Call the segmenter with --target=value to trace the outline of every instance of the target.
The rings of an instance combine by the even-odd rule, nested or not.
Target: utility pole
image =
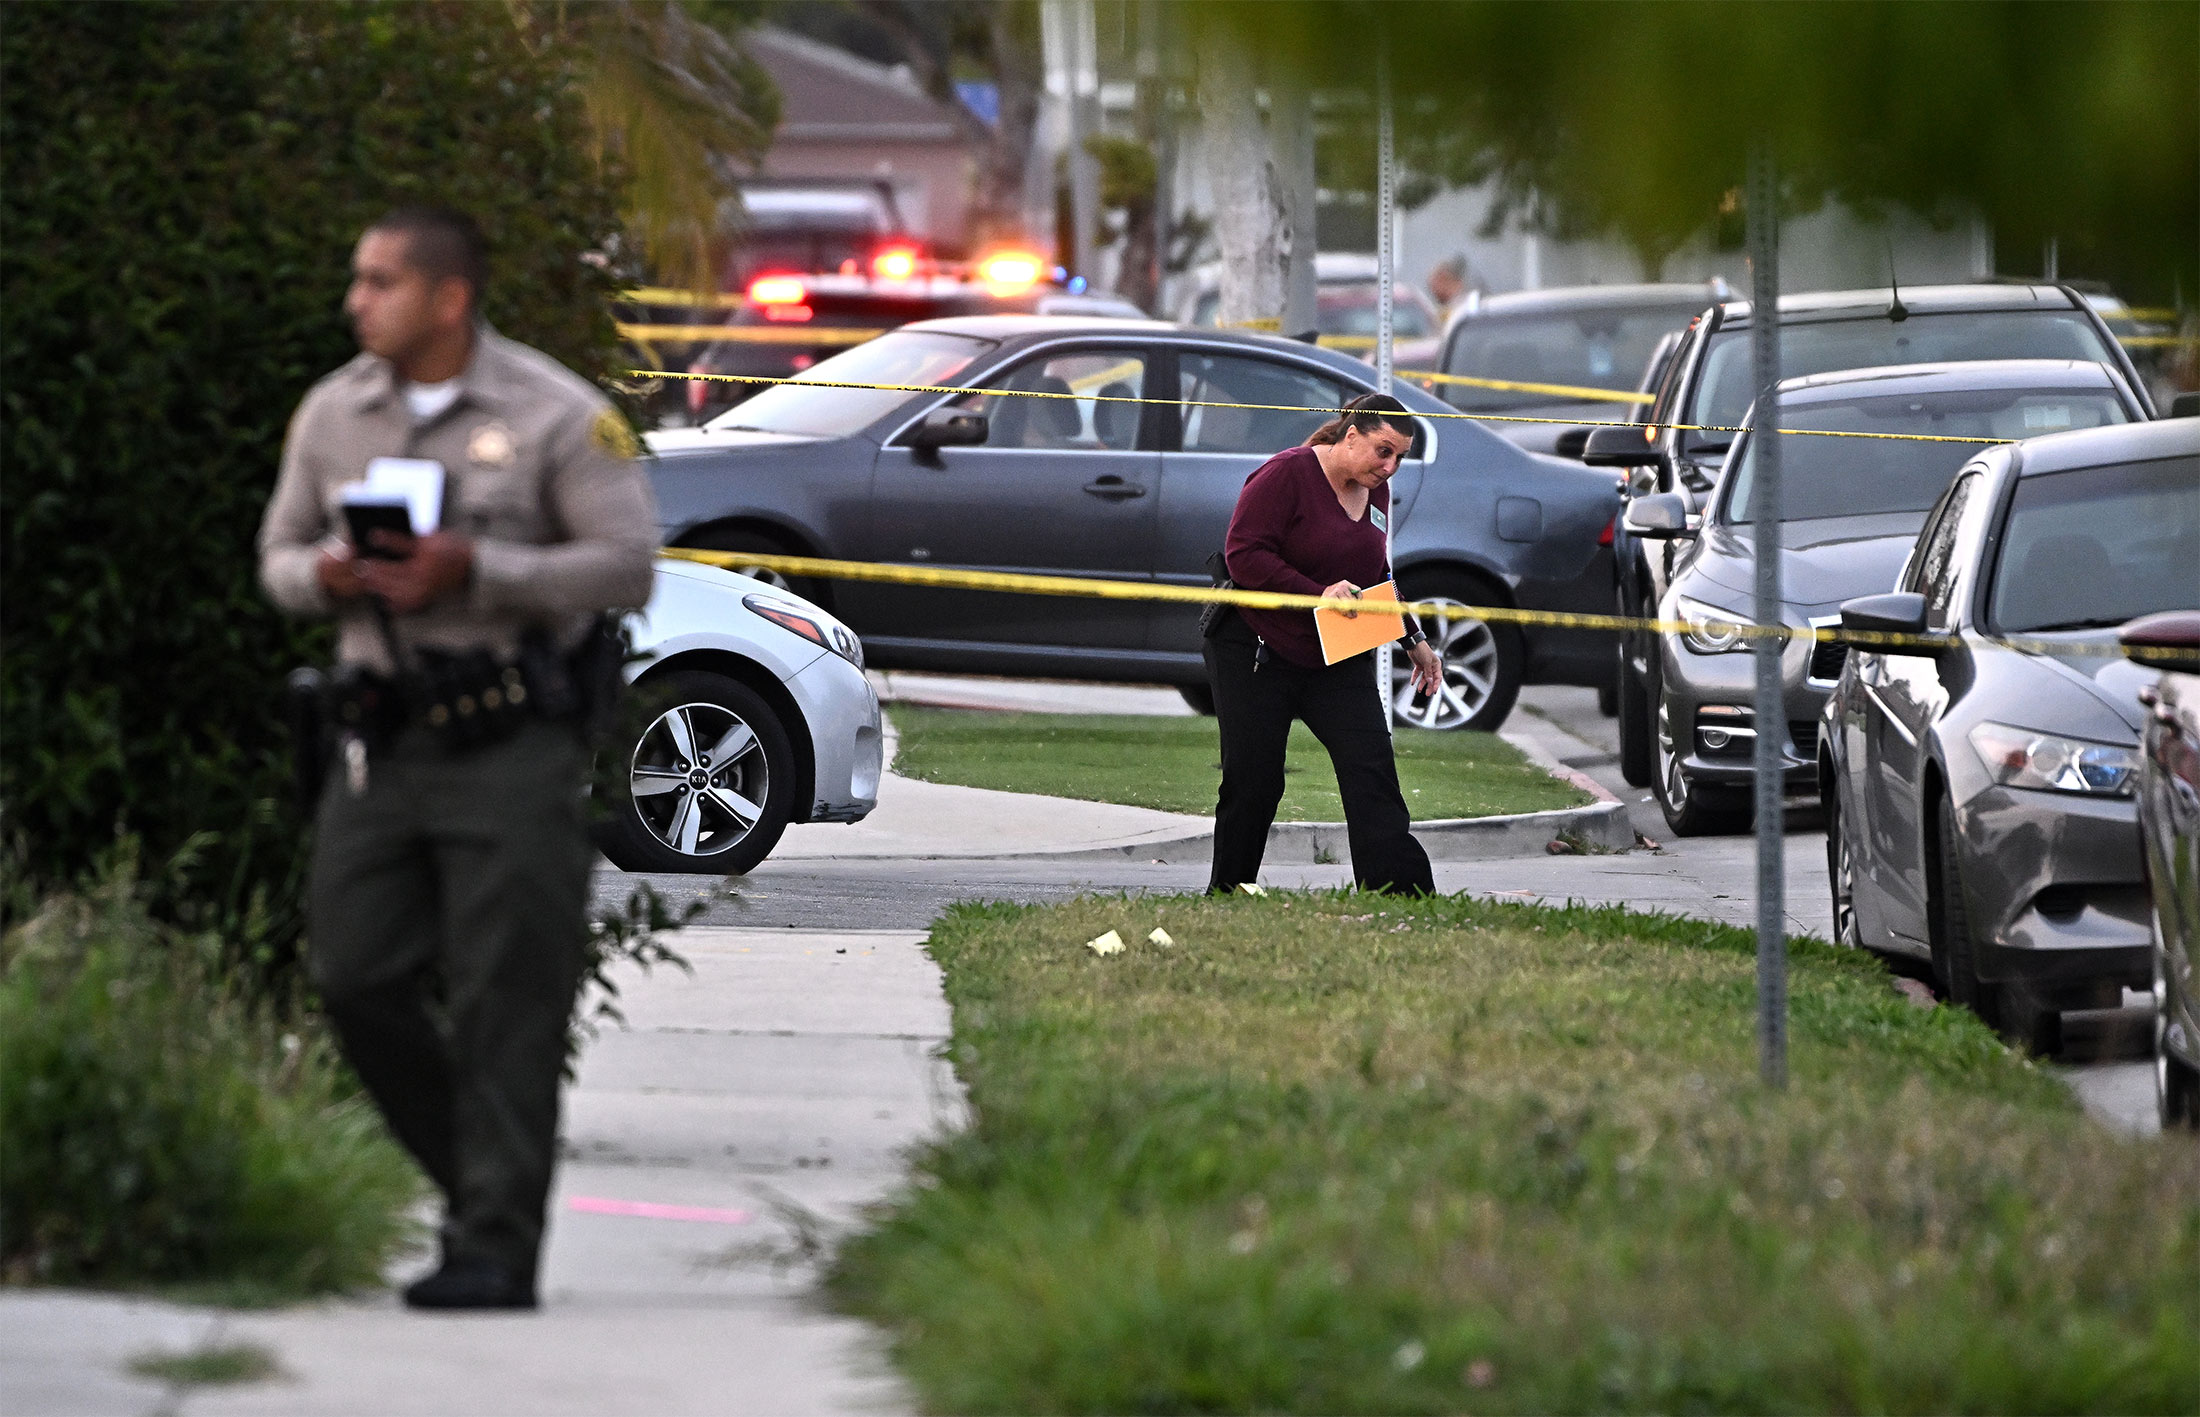
[[[1778,176],[1770,139],[1760,138],[1749,151],[1746,193],[1746,234],[1751,272],[1751,352],[1755,396],[1749,431],[1754,552],[1754,619],[1760,628],[1780,626],[1781,448],[1776,388],[1779,381]],[[1787,963],[1785,943],[1782,745],[1787,737],[1781,667],[1786,638],[1762,633],[1753,643],[1755,669],[1753,770],[1757,872],[1757,1033],[1761,1079],[1769,1088],[1785,1088],[1787,1080]]]
[[[1375,361],[1378,389],[1383,394],[1393,393],[1394,258],[1396,244],[1395,153],[1388,17],[1378,16],[1377,73],[1377,323]],[[1384,644],[1376,656],[1377,687],[1383,704],[1385,725],[1395,735],[1395,688],[1392,645]],[[1394,503],[1393,514],[1385,523],[1386,568],[1390,561]]]

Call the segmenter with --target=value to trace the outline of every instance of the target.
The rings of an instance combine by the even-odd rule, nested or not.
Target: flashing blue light
[[[1067,267],[1058,265],[1053,268],[1052,276],[1055,281],[1066,281],[1068,277]]]
[[[1067,292],[1074,295],[1083,293],[1088,289],[1089,283],[1085,277],[1081,275],[1069,278],[1066,284]]]

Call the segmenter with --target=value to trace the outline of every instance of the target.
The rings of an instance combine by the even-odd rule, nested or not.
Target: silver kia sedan
[[[2146,415],[2122,377],[2095,361],[2029,359],[1914,365],[1843,371],[1787,380],[1779,388],[1785,428],[1977,439],[1977,443],[1783,434],[1781,520],[1782,621],[1799,628],[1833,625],[1844,600],[1891,589],[1927,513],[1968,458],[1987,442],[2129,422]],[[1685,538],[1660,607],[1661,617],[1689,628],[1661,636],[1646,679],[1654,727],[1652,792],[1677,836],[1739,830],[1750,820],[1753,743],[1760,730],[1777,734],[1787,786],[1797,792],[1815,792],[1818,717],[1843,661],[1845,646],[1794,639],[1783,654],[1784,711],[1780,722],[1761,728],[1753,716],[1754,654],[1739,628],[1753,619],[1755,450],[1745,434],[1707,506],[1700,529],[1689,529],[1681,493],[1641,497],[1628,504],[1629,527],[1637,536]]]
[[[2037,1052],[2057,1046],[2062,1009],[2115,1006],[2123,989],[2150,986],[2153,954],[2135,798],[2143,692],[2157,674],[2122,656],[2116,628],[2141,615],[2200,608],[2200,419],[2182,418],[2066,433],[1992,448],[1967,463],[1931,512],[1894,592],[1850,601],[1840,609],[1843,631],[1926,637],[1894,648],[1853,648],[1826,708],[1817,769],[1828,812],[1828,856],[1837,932],[1845,943],[1929,961],[1944,993]]]

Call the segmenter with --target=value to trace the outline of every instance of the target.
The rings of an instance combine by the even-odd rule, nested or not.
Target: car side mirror
[[[1560,432],[1555,439],[1553,451],[1556,456],[1577,460],[1582,458],[1588,437],[1594,430],[1590,428],[1570,428]]]
[[[2148,667],[2200,675],[2200,611],[2172,611],[2149,615],[2133,621],[2120,632],[2119,639],[2132,660]]]
[[[1689,505],[1686,497],[1676,492],[1634,497],[1627,502],[1623,518],[1623,526],[1630,534],[1639,538],[1660,540],[1686,537],[1693,534],[1689,524]]]
[[[1612,467],[1665,466],[1666,455],[1656,442],[1655,425],[1607,425],[1591,428],[1583,442],[1580,458],[1588,466]]]
[[[2200,391],[2186,391],[2173,394],[2168,415],[2173,418],[2200,417]]]
[[[1935,646],[1904,642],[1874,643],[1880,636],[1921,637],[1927,633],[1925,596],[1914,592],[1893,592],[1857,598],[1844,602],[1840,607],[1841,630],[1844,635],[1856,635],[1858,647],[1881,653],[1932,656],[1938,652]]]
[[[972,446],[985,444],[989,435],[988,419],[984,414],[952,406],[932,409],[909,434],[907,440],[909,446],[922,450],[931,450],[951,446]]]

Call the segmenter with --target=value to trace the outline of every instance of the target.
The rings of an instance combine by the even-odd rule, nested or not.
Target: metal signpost
[[[1760,627],[1780,624],[1781,452],[1775,391],[1779,378],[1777,175],[1770,142],[1753,144],[1748,162],[1746,216],[1751,279],[1751,347],[1755,398],[1749,432],[1754,559],[1754,618]],[[1787,738],[1781,666],[1786,638],[1763,635],[1755,640],[1754,809],[1757,862],[1757,1030],[1761,1078],[1768,1087],[1785,1088],[1787,1078],[1787,964],[1785,951],[1783,794],[1782,745]]]
[[[1396,235],[1394,137],[1388,26],[1380,21],[1376,69],[1378,138],[1377,211],[1377,322],[1375,356],[1378,391],[1386,395],[1393,393],[1394,258]],[[1378,692],[1383,700],[1385,725],[1395,734],[1393,660],[1393,647],[1386,644],[1378,650],[1376,666]],[[1386,566],[1390,560],[1391,524],[1395,519],[1395,503],[1392,517],[1385,522]]]

